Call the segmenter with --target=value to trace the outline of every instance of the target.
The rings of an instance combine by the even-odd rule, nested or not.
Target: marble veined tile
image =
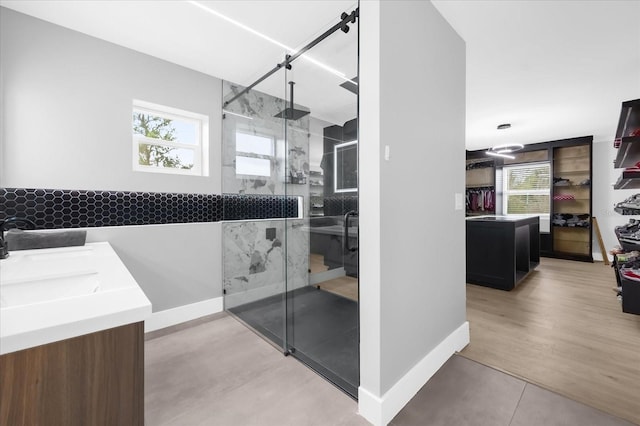
[[[222,163],[223,193],[252,194],[300,195],[308,197],[309,191],[308,183],[309,167],[309,115],[297,120],[286,120],[287,127],[285,136],[285,120],[273,116],[285,109],[285,100],[252,90],[223,108],[227,111],[223,121],[222,144]],[[238,175],[236,169],[236,155],[247,156],[245,152],[236,149],[236,136],[238,132],[251,134],[273,139],[273,153],[261,155],[257,158],[269,161],[269,176]],[[224,100],[229,99],[242,90],[241,86],[225,81],[223,85]],[[295,108],[306,109],[297,104]],[[248,154],[255,158],[255,154]]]
[[[248,221],[227,223],[223,223],[223,281],[226,292],[225,301],[228,308],[285,292],[285,273],[287,277],[286,288],[290,290],[308,285],[308,258],[309,244],[308,227],[304,226],[305,220],[271,221]],[[287,266],[285,272],[285,250],[287,258]],[[285,235],[285,225],[288,229]],[[283,246],[286,241],[287,247]]]

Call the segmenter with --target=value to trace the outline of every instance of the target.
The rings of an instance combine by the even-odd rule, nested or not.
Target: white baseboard
[[[464,322],[459,328],[455,330],[421,360],[390,389],[380,398],[360,386],[358,393],[358,405],[360,415],[375,426],[383,426],[388,424],[395,416],[453,354],[463,349],[470,342],[469,331],[469,322]]]
[[[223,309],[223,297],[218,297],[187,305],[152,313],[151,317],[145,320],[145,333],[154,331],[209,315],[221,312]]]
[[[601,262],[605,260],[600,252],[595,252],[591,254],[595,262],[596,261]],[[608,260],[611,261],[613,260],[611,256],[607,254]]]

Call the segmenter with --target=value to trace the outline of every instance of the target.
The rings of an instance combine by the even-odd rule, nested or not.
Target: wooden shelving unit
[[[470,169],[466,170],[466,188],[485,187],[491,187],[495,185],[495,167],[487,167],[485,168]]]
[[[478,158],[474,159],[466,159],[466,178],[465,183],[467,191],[467,195],[469,195],[469,191],[480,191],[484,190],[493,191],[493,196],[495,197],[495,161],[487,158]],[[474,216],[495,214],[495,198],[494,200],[494,209],[482,210],[477,211],[466,209],[466,216]]]
[[[552,207],[552,229],[551,234],[553,256],[578,260],[593,261],[592,254],[591,219],[592,201],[591,174],[591,156],[592,152],[591,142],[564,146],[560,145],[552,148],[552,170],[554,179],[560,178],[570,180],[568,185],[554,185],[552,189],[553,196]],[[559,225],[555,223],[554,218],[574,218],[566,224]],[[557,196],[564,197],[573,196],[570,200],[558,200]],[[581,220],[577,225],[574,221],[577,217]]]

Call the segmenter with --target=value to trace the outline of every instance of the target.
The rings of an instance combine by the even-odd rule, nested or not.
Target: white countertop
[[[0,296],[4,299],[0,312],[0,355],[145,320],[151,315],[151,303],[108,242],[86,244],[81,247],[12,251],[8,259],[0,260]],[[85,289],[76,294],[77,290],[64,288],[66,276],[80,278]],[[15,289],[22,285],[33,286],[30,292],[9,291],[9,285]],[[38,288],[47,290],[55,296],[38,294]],[[43,269],[47,270],[46,279],[37,280],[38,274],[42,277]],[[33,293],[33,300],[28,302],[29,295]],[[56,291],[60,285],[63,291]],[[48,283],[56,283],[47,288]]]

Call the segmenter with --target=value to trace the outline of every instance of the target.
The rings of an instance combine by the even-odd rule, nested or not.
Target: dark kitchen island
[[[466,283],[476,284],[503,290],[512,290],[517,285],[539,264],[540,256],[539,216],[522,217],[518,216],[480,216],[466,218]]]

